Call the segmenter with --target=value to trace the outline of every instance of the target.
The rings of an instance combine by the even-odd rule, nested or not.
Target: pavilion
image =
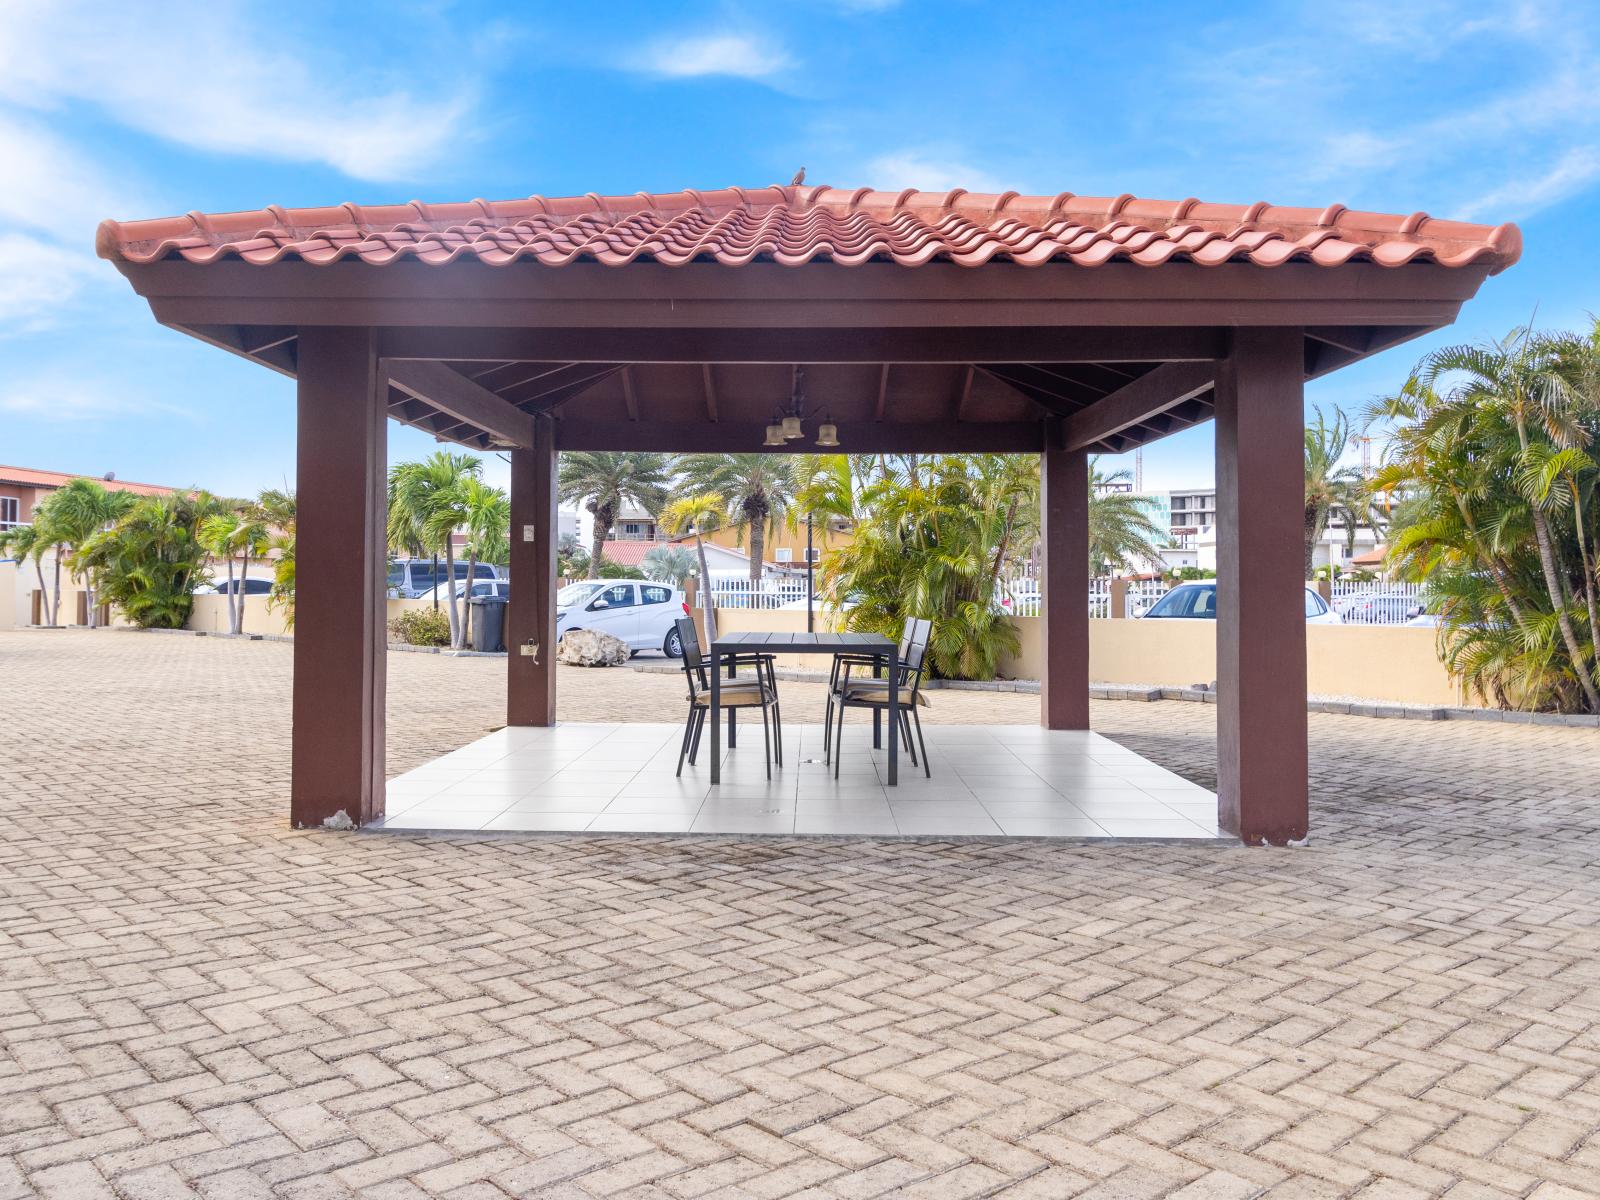
[[[298,535],[291,818],[296,827],[380,820],[384,803],[386,417],[471,448],[510,450],[512,525],[507,724],[555,724],[554,616],[556,456],[560,450],[757,451],[774,416],[797,411],[833,423],[843,452],[989,451],[1043,454],[1046,563],[1044,726],[1088,729],[1087,456],[1121,452],[1214,418],[1219,512],[1218,825],[1249,844],[1281,844],[1307,836],[1307,738],[1302,546],[1303,383],[1451,322],[1484,279],[1518,260],[1518,228],[1355,211],[1101,197],[868,191],[793,185],[656,194],[266,210],[102,224],[96,242],[163,324],[295,378],[298,386]]]

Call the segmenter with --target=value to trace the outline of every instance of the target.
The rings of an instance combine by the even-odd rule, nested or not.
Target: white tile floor
[[[848,725],[840,777],[822,763],[822,725],[788,725],[785,730],[785,764],[766,780],[760,730],[743,726],[738,749],[726,749],[720,786],[708,782],[709,739],[703,740],[699,765],[685,764],[681,778],[674,776],[682,727],[674,724],[563,724],[553,728],[506,728],[388,782],[386,819],[376,829],[902,836],[948,836],[1205,839],[1218,837],[1215,795],[1093,732],[1049,731],[1033,726],[928,726],[926,732],[933,773],[931,780],[901,751],[899,786],[883,786],[883,752],[873,750],[867,725]]]

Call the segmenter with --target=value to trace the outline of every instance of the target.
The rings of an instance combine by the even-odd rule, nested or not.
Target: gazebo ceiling
[[[101,224],[96,241],[166,324],[293,375],[299,326],[356,325],[378,328],[394,418],[474,447],[521,441],[529,414],[550,414],[567,447],[759,449],[761,428],[802,394],[809,413],[838,423],[842,448],[1038,450],[1049,439],[1114,453],[1209,418],[1213,363],[1227,354],[1230,328],[1246,324],[1303,328],[1306,376],[1315,376],[1447,323],[1484,278],[1517,261],[1518,229],[1356,211],[1104,197],[870,191],[792,186],[651,195],[290,209]]]

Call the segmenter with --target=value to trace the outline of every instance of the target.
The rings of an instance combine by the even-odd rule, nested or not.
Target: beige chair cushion
[[[725,708],[732,707],[740,707],[761,706],[768,701],[769,695],[765,690],[757,687],[741,687],[725,686],[720,689],[720,706]],[[702,692],[693,698],[692,703],[697,707],[709,707],[711,702],[710,693]]]

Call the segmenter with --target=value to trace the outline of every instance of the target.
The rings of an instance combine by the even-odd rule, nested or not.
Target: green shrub
[[[388,622],[388,627],[395,640],[412,645],[445,647],[450,644],[450,632],[448,616],[444,611],[429,608],[405,612]]]

